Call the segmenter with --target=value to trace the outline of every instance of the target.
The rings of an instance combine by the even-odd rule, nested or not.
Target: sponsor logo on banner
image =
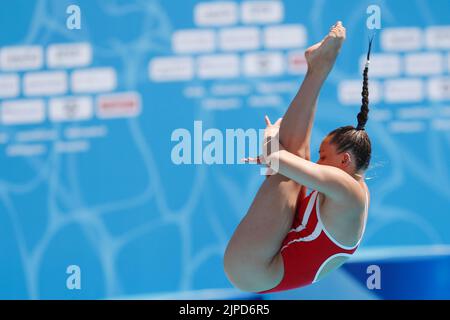
[[[200,53],[211,52],[216,49],[216,33],[212,30],[198,30],[195,29],[191,30],[180,30],[175,32],[172,37],[172,44],[174,52],[179,54],[190,53]]]
[[[424,38],[423,31],[419,28],[412,27],[410,28],[386,28],[382,31],[381,38],[381,45],[383,50],[390,51],[407,51],[418,50],[422,48],[424,43]]]
[[[16,74],[3,74],[1,75],[0,76],[0,98],[10,98],[17,97],[20,93],[20,79],[18,75]]]
[[[401,57],[397,54],[372,54],[370,61],[369,76],[372,77],[396,77],[400,75],[402,68]],[[360,71],[362,74],[366,61],[366,55],[360,57]]]
[[[210,3],[203,2],[196,5],[194,12],[195,21],[196,25],[201,26],[220,26],[236,24],[238,21],[239,12],[238,6],[236,3],[228,1],[219,1]]]
[[[108,95],[102,95],[97,98],[97,117],[105,119],[118,118],[122,118],[135,117],[140,114],[141,110],[141,98],[139,94],[135,92],[127,92],[125,93],[120,93]]]
[[[71,76],[71,88],[73,92],[78,93],[91,93],[112,91],[116,89],[117,85],[117,77],[115,69],[107,67],[103,68],[94,68],[90,69],[78,70],[74,71]]]
[[[409,54],[405,56],[405,70],[408,75],[421,76],[441,74],[444,68],[444,57],[439,53],[434,53],[430,52],[428,53],[419,53]]]
[[[435,26],[426,28],[426,44],[428,48],[433,49],[450,49],[450,25],[446,25],[448,26]]]
[[[238,77],[240,73],[240,60],[238,55],[212,55],[210,56],[203,56],[198,58],[197,63],[198,74],[199,78],[204,79],[212,79],[231,78]]]
[[[244,56],[244,71],[247,76],[255,77],[262,76],[278,76],[283,74],[285,70],[285,61],[284,57],[281,53],[275,52],[270,53],[249,53]]]
[[[68,84],[67,73],[60,71],[53,72],[43,72],[29,73],[25,74],[24,79],[24,91],[25,95],[30,96],[54,95],[65,94],[68,89]]]
[[[43,100],[12,100],[10,101],[3,101],[0,107],[0,119],[2,124],[8,125],[35,124],[45,122],[45,105]]]
[[[303,51],[292,51],[294,52],[289,52],[287,56],[288,62],[288,72],[291,74],[306,74],[308,67],[306,59]]]
[[[387,80],[384,85],[385,87],[385,101],[389,103],[402,103],[419,102],[423,100],[424,96],[424,87],[423,83],[421,79],[394,79],[392,80]]]
[[[159,57],[151,60],[149,64],[149,76],[150,80],[157,82],[180,81],[185,81],[193,79],[194,75],[194,63],[192,58],[188,57]]]
[[[93,114],[93,103],[91,97],[66,97],[62,98],[56,98],[50,99],[49,104],[49,117],[51,121],[58,122],[66,121],[83,120],[87,120],[92,118]]]
[[[278,26],[271,26],[266,28],[264,32],[264,40],[266,48],[276,49],[295,48],[305,46],[306,42],[306,32],[305,28],[301,25],[280,25]]]
[[[47,63],[48,67],[53,68],[63,68],[80,67],[89,65],[92,61],[92,46],[88,43],[71,43],[69,44],[54,44],[49,46],[47,50]]]
[[[257,24],[276,23],[280,23],[284,18],[284,6],[282,1],[266,1],[243,1],[241,9],[241,19],[244,24]]]
[[[250,50],[255,50],[261,48],[261,37],[259,28],[247,27],[241,27],[239,28],[234,28],[222,29],[219,33],[219,46],[221,50],[227,51]]]
[[[43,67],[43,51],[42,47],[38,46],[16,46],[12,47],[3,47],[0,51],[0,66],[2,71],[15,71],[32,70],[39,69]]]
[[[432,78],[428,80],[428,84],[427,87],[429,99],[435,101],[450,100],[450,77],[440,77],[438,78]]]

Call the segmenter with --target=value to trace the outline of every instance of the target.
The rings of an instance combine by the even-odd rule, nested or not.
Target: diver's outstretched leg
[[[306,50],[305,55],[308,65],[308,70],[304,80],[298,92],[289,107],[283,118],[280,128],[280,142],[289,152],[294,153],[304,158],[310,159],[310,139],[318,97],[321,88],[333,66],[346,35],[346,31],[341,22],[337,22],[330,30],[329,34],[320,42],[312,46]]]

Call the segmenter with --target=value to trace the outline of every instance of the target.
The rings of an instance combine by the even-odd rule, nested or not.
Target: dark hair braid
[[[356,129],[357,130],[364,130],[366,124],[368,119],[369,107],[369,92],[368,77],[368,73],[370,61],[370,56],[373,38],[374,37],[372,37],[369,42],[369,47],[367,55],[367,58],[363,74],[362,102],[361,109],[357,116],[358,122]]]
[[[357,116],[358,124],[356,128],[352,126],[344,126],[336,129],[329,133],[331,137],[331,143],[335,144],[337,148],[337,152],[340,153],[348,151],[351,151],[355,157],[356,163],[356,171],[369,169],[371,155],[371,142],[367,133],[364,129],[368,119],[369,107],[369,95],[368,76],[368,72],[370,61],[370,55],[373,37],[371,38],[369,43],[369,47],[367,55],[367,59],[364,70],[363,75],[362,102],[361,109]]]

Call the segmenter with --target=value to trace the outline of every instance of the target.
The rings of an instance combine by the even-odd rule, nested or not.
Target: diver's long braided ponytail
[[[369,107],[369,94],[368,77],[368,73],[370,61],[370,56],[373,38],[374,37],[372,37],[369,42],[369,50],[368,48],[367,58],[363,74],[363,81],[362,98],[362,102],[361,109],[357,116],[358,122],[358,126],[357,124],[356,130],[364,130],[366,124],[368,119]]]

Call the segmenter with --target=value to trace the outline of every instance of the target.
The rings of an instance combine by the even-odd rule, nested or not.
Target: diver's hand
[[[263,150],[263,154],[255,158],[254,157],[250,157],[242,159],[243,162],[248,163],[252,163],[269,166],[272,159],[273,158],[273,154],[281,150],[284,150],[284,148],[279,142],[279,131],[282,120],[280,117],[273,125],[268,116],[265,116],[266,128],[264,132]]]

